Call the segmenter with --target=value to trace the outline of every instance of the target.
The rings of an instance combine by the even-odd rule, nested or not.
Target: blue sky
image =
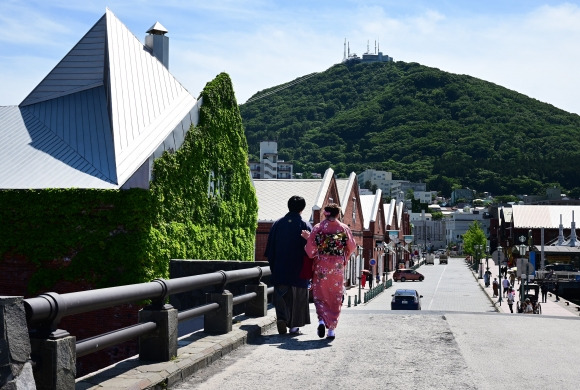
[[[160,1],[138,0],[107,1],[93,0],[0,0],[0,105],[18,105],[98,20],[108,7],[143,43],[146,30],[158,21],[167,28],[170,41],[170,71],[196,98],[207,82],[224,70],[231,76],[239,103],[243,103],[256,92],[313,72],[322,72],[342,60],[344,39],[349,41],[351,51],[360,55],[367,50],[367,40],[372,53],[377,40],[381,51],[398,61],[415,62],[449,72],[474,76],[506,87],[573,113],[580,113],[580,1],[480,0],[382,0],[320,0],[269,1],[263,0],[168,0]]]

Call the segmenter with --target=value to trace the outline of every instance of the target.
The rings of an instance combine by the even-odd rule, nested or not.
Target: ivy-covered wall
[[[248,165],[247,145],[237,104],[229,75],[222,73],[206,86],[201,94],[202,104],[198,126],[189,131],[181,148],[173,153],[166,153],[155,162],[150,190],[135,189],[127,190],[56,189],[44,190],[0,190],[0,275],[17,275],[9,269],[16,259],[22,259],[35,267],[30,280],[19,280],[28,295],[50,290],[60,281],[78,281],[95,288],[145,282],[157,277],[168,277],[169,259],[176,258],[236,260],[253,261],[255,234],[257,223],[257,199],[251,182]],[[7,293],[0,282],[0,295]]]

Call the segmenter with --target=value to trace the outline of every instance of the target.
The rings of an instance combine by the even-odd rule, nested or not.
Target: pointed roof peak
[[[168,31],[161,23],[157,22],[147,30],[146,33],[150,34],[159,35],[163,35],[167,33]]]

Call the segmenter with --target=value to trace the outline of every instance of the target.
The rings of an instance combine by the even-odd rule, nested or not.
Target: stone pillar
[[[169,304],[164,304],[160,310],[151,307],[147,307],[139,311],[139,322],[155,322],[157,326],[156,332],[139,337],[139,360],[161,362],[168,361],[177,356],[178,320],[178,311]]]
[[[31,352],[31,348],[26,321],[25,312],[23,305],[23,297],[14,297],[0,296],[0,390],[36,389],[30,357]]]
[[[206,294],[207,303],[218,303],[220,306],[218,310],[204,315],[204,331],[213,334],[226,334],[232,330],[233,312],[233,295],[229,290],[224,290],[223,293],[214,293]]]
[[[42,390],[50,390],[54,389],[63,390],[75,390],[76,364],[76,337],[69,334],[66,331],[58,330],[50,335],[48,339],[39,339],[31,338],[32,354],[35,362],[34,377],[37,384],[37,389]]]
[[[245,314],[252,317],[262,317],[267,315],[267,285],[261,282],[260,284],[256,285],[246,285],[245,288],[246,293],[255,292],[257,293],[257,297],[254,299],[246,303]]]

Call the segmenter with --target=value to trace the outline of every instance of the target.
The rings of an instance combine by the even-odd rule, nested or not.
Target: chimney
[[[145,36],[145,45],[158,60],[168,69],[169,39],[165,35],[168,31],[157,21],[150,29],[146,31],[149,35]]]

